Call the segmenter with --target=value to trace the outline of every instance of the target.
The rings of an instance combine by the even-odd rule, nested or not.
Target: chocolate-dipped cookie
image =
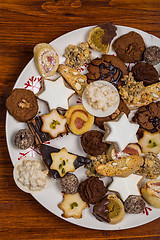
[[[79,192],[81,197],[83,201],[87,202],[89,204],[94,204],[100,201],[102,197],[106,194],[107,190],[102,180],[98,180],[100,179],[97,177],[91,176],[93,177],[90,177],[80,184],[79,188]]]
[[[55,170],[50,168],[52,164],[53,161],[52,160],[51,154],[53,153],[57,153],[61,150],[59,149],[48,145],[42,144],[41,144],[39,148],[43,158],[43,160],[49,169],[53,177],[53,178],[57,179],[55,178],[60,178],[60,174]],[[78,154],[73,164],[75,168],[76,169],[90,162],[91,160],[82,156],[78,156]]]
[[[103,55],[102,58],[97,58],[91,61],[88,67],[88,69],[89,73],[86,74],[88,83],[99,80],[103,80],[107,81],[111,83],[115,86],[117,87],[122,76],[127,74],[128,72],[125,63],[118,58],[118,57],[111,55]]]

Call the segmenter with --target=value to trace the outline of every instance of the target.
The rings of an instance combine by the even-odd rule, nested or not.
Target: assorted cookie
[[[41,171],[39,163],[26,162],[24,168],[37,164],[37,171],[41,172],[43,183],[41,189],[45,187],[49,172],[54,179],[59,179],[59,186],[63,195],[63,201],[57,205],[63,212],[62,217],[82,218],[82,212],[89,204],[93,204],[92,213],[98,220],[112,224],[116,224],[123,220],[125,214],[141,214],[145,208],[146,202],[156,208],[160,208],[159,193],[160,160],[158,155],[160,151],[160,117],[159,108],[160,88],[159,75],[154,65],[160,64],[160,48],[156,46],[146,47],[143,38],[136,32],[132,31],[115,39],[117,28],[113,23],[105,23],[95,26],[88,34],[88,41],[66,47],[64,55],[66,64],[59,64],[58,54],[50,44],[44,43],[37,44],[34,48],[34,58],[37,69],[43,78],[43,87],[36,97],[32,91],[20,88],[14,89],[6,101],[7,110],[17,121],[26,123],[29,129],[20,129],[15,136],[14,143],[17,148],[24,150],[34,145],[38,147],[44,163],[48,170]],[[103,110],[110,106],[117,96],[105,89],[103,93],[108,98],[107,103],[101,98],[102,90],[101,81],[109,82],[116,90],[120,103],[108,116],[100,117],[93,113],[89,113],[83,101],[83,93],[86,92],[88,99],[92,100],[92,107]],[[86,157],[70,152],[64,147],[60,149],[47,144],[53,139],[62,137],[70,133],[78,136]],[[39,99],[44,101],[49,108],[49,112],[37,116]],[[87,168],[87,179],[79,180],[76,175],[76,169],[83,166]],[[82,98],[82,104],[70,104],[69,99],[75,93]],[[103,53],[102,57],[92,58],[92,49]],[[112,46],[117,56],[107,54],[113,41]],[[107,186],[103,183],[106,176],[113,180]],[[142,179],[150,179],[143,187],[139,184]],[[59,78],[53,81],[51,79],[56,72],[60,74]],[[131,109],[137,109],[131,121],[130,115]],[[88,71],[85,75],[80,73],[84,65]],[[127,63],[134,63],[133,67],[127,67]],[[90,98],[97,94],[98,98]],[[95,125],[101,130],[94,129]],[[115,192],[108,195],[108,191]],[[100,91],[96,90],[99,84]]]

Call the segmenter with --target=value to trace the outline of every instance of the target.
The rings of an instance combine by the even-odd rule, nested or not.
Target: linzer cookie
[[[42,77],[47,78],[53,76],[57,69],[59,64],[59,58],[57,53],[52,46],[46,43],[40,43],[35,46],[33,51],[34,53],[34,57],[37,68],[40,73]]]
[[[109,82],[116,86],[118,86],[120,80],[122,76],[127,74],[128,72],[125,63],[118,58],[118,57],[111,55],[103,55],[102,58],[97,58],[91,61],[91,62],[88,67],[88,69],[89,73],[86,74],[88,83],[99,80],[104,80]]]
[[[87,84],[87,77],[85,75],[81,75],[80,72],[79,72],[71,67],[61,64],[60,64],[58,68],[58,72],[62,75],[69,85],[75,90],[77,94],[81,97],[84,90]]]
[[[37,99],[33,92],[30,90],[23,89],[19,88],[17,88],[12,91],[11,95],[7,98],[6,102],[6,106],[9,112],[17,121],[24,122],[34,118],[37,113],[38,109],[38,104]]]
[[[51,138],[51,136],[47,133],[41,131],[41,128],[43,124],[43,122],[40,116],[37,117],[29,121],[27,121],[28,126],[33,135],[35,140],[36,146],[38,146],[42,143],[49,141]]]
[[[114,49],[120,59],[127,63],[132,63],[143,60],[143,55],[145,48],[145,44],[143,39],[140,34],[137,33],[133,31],[130,32],[121,36],[114,41],[113,46]]]

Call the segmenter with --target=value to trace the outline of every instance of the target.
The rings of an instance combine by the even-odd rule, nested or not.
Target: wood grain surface
[[[13,167],[8,153],[5,136],[5,118],[6,114],[5,101],[7,97],[10,93],[19,75],[25,66],[33,56],[32,50],[35,45],[40,42],[49,42],[63,34],[78,28],[110,21],[116,24],[138,28],[154,35],[160,37],[160,0],[147,0],[143,1],[139,0],[91,0],[87,1],[83,0],[9,0],[2,1],[0,1],[0,110],[1,114],[0,121],[0,240],[6,240],[15,239],[19,240],[28,239],[48,240],[55,239],[88,239],[92,240],[103,239],[121,239],[125,240],[130,239],[155,240],[160,239],[160,218],[152,222],[136,228],[118,231],[100,231],[83,228],[69,223],[55,216],[44,208],[31,196],[18,189],[15,184],[12,175]]]

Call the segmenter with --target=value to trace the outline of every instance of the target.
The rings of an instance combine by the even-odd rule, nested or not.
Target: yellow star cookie
[[[53,169],[58,171],[61,177],[63,177],[67,172],[71,172],[75,171],[75,169],[74,164],[73,164],[77,157],[76,155],[71,154],[67,152],[66,148],[62,148],[58,153],[51,153],[51,157],[53,162],[52,163],[50,167],[50,169]]]
[[[82,217],[82,213],[83,209],[85,209],[87,207],[87,203],[82,200],[78,192],[74,194],[64,194],[64,198],[62,202],[58,205],[59,208],[65,212],[61,215],[66,218],[72,217],[76,218],[80,218]]]
[[[41,117],[43,124],[41,128],[41,131],[49,134],[52,138],[56,138],[60,133],[65,133],[67,132],[66,125],[67,119],[63,116],[61,116],[54,108],[49,114],[45,114],[41,116]]]

